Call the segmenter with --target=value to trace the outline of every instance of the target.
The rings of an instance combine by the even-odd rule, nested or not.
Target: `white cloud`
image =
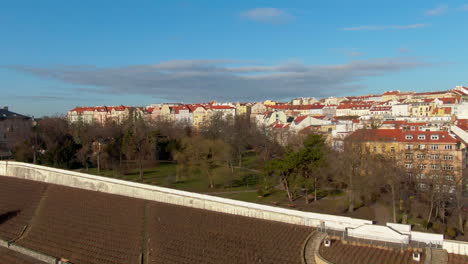
[[[463,11],[468,11],[468,4],[467,4],[460,6],[458,9],[458,10]]]
[[[398,52],[399,50],[399,53],[407,53],[411,51],[407,48],[401,47],[403,48],[399,48]]]
[[[429,16],[435,16],[444,14],[448,12],[449,8],[449,6],[444,4],[445,5],[440,5],[432,9],[426,11],[425,14]]]
[[[259,66],[255,64],[236,61],[222,60],[183,60],[171,61],[150,65],[134,65],[122,67],[66,66],[51,67],[9,66],[7,68],[39,77],[56,80],[76,86],[76,91],[83,93],[91,93],[151,96],[168,100],[176,100],[188,102],[214,100],[260,100],[267,98],[279,99],[304,95],[322,96],[337,95],[350,92],[363,87],[358,82],[370,77],[380,76],[421,67],[430,66],[431,64],[414,57],[398,57],[367,60],[355,60],[345,64],[331,65],[310,65],[298,62],[291,62],[275,65]]]
[[[423,28],[426,27],[431,26],[428,24],[412,24],[408,25],[399,25],[379,26],[370,25],[351,27],[346,27],[341,29],[341,30],[348,31],[371,31],[390,30],[409,29]]]
[[[291,14],[284,10],[276,8],[256,8],[241,12],[240,15],[241,17],[258,22],[275,24],[286,23],[293,21],[296,18]]]

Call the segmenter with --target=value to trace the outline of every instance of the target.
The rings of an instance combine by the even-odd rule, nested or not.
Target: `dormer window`
[[[411,126],[410,129],[411,131],[415,131],[416,129],[416,127],[415,126]]]
[[[431,140],[438,140],[439,139],[439,135],[431,135]]]
[[[405,138],[407,140],[412,140],[413,139],[413,135],[406,135]]]
[[[426,135],[418,135],[418,139],[421,140],[425,140],[426,139]]]

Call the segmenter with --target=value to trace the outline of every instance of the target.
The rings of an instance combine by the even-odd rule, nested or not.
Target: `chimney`
[[[4,106],[3,109],[8,111],[8,106]]]

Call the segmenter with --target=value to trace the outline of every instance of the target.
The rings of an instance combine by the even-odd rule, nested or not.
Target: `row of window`
[[[435,144],[431,144],[433,145],[429,145],[431,150],[439,150],[439,149],[441,145]],[[454,149],[454,145],[444,145],[444,149],[447,150],[452,150]],[[410,144],[406,144],[405,149],[408,150],[414,149],[414,146]],[[422,149],[420,150],[426,149],[426,145],[418,145],[418,149]]]
[[[456,187],[452,185],[442,185],[442,189],[440,185],[434,185],[434,191],[438,192],[442,190],[444,192],[453,193],[456,191]],[[418,183],[418,187],[423,190],[427,190],[429,187],[430,186],[424,183]]]
[[[429,156],[431,160],[436,160],[440,159],[440,155],[438,154],[431,154],[427,156]],[[443,160],[453,160],[453,155],[443,155]],[[426,159],[426,154],[417,154],[417,159]],[[413,154],[409,153],[406,154],[406,159],[410,160],[413,159]]]
[[[443,165],[441,166],[437,164],[431,164],[431,169],[436,170],[440,170],[441,167],[443,169],[441,170],[451,171],[455,170],[453,165]],[[416,167],[419,169],[427,169],[427,164],[420,164]],[[408,170],[409,169],[413,168],[413,164],[411,163],[406,163],[405,166]]]
[[[443,176],[435,175],[430,175],[427,178],[425,174],[416,174],[415,178],[419,180],[423,180],[429,178],[427,179],[436,180],[444,179],[448,181],[454,181],[454,179],[455,179],[453,175],[447,175]],[[412,173],[408,173],[407,175],[408,177],[412,177],[413,175]]]
[[[430,136],[431,140],[439,140],[439,138],[440,138],[438,134],[434,134]],[[426,139],[426,135],[425,134],[421,134],[419,135],[418,136],[418,140],[424,140]],[[414,138],[413,135],[409,134],[405,136],[405,139],[408,140],[412,140]]]

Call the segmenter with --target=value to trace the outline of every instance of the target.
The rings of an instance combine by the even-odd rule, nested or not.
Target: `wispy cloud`
[[[389,30],[410,29],[422,28],[430,26],[430,24],[411,24],[409,25],[396,25],[380,26],[370,25],[351,27],[346,27],[341,29],[341,30],[348,31],[372,31]]]
[[[458,9],[458,10],[463,11],[468,11],[468,4],[467,4],[460,6]]]
[[[267,23],[278,24],[292,22],[295,18],[295,16],[286,11],[282,9],[274,8],[257,8],[240,12],[240,16],[247,19],[258,22]]]
[[[449,6],[444,4],[442,5],[440,5],[432,9],[426,11],[425,14],[428,16],[435,16],[444,14],[448,12],[449,8]]]
[[[57,80],[78,86],[81,92],[129,95],[142,95],[169,100],[193,101],[220,100],[261,100],[267,97],[275,99],[279,99],[308,94],[318,96],[339,95],[365,87],[358,82],[370,77],[386,75],[393,73],[433,65],[415,57],[398,57],[396,58],[384,58],[368,60],[355,60],[345,64],[327,65],[310,65],[298,62],[290,62],[274,65],[263,65],[224,60],[186,60],[170,61],[152,65],[136,65],[121,67],[104,68],[93,66],[74,66],[38,67],[19,65],[6,67],[14,70],[39,77]]]
[[[403,48],[400,48],[398,49],[399,53],[403,53],[402,54],[410,52],[411,51],[407,48],[401,47]]]
[[[350,51],[346,53],[347,56],[352,57],[359,57],[365,55],[361,52],[355,51]]]
[[[61,101],[66,100],[72,100],[81,99],[83,98],[73,97],[69,97],[50,95],[17,95],[12,97],[16,99],[21,99],[33,101],[39,100],[42,101],[53,101],[57,100]]]

